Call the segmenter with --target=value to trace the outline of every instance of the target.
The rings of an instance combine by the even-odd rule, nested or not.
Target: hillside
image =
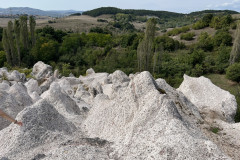
[[[87,15],[95,17],[105,14],[108,14],[115,15],[118,13],[131,14],[137,16],[155,16],[161,19],[162,18],[174,18],[188,16],[193,16],[200,17],[210,13],[213,14],[219,14],[223,15],[230,14],[238,14],[238,12],[237,11],[227,10],[206,10],[194,12],[187,14],[177,13],[165,11],[161,11],[143,10],[123,9],[122,9],[111,7],[102,7],[100,8],[99,8],[88,11],[83,12],[83,15]]]

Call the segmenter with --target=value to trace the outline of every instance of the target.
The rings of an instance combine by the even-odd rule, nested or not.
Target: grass
[[[211,74],[209,75],[203,75],[208,78],[213,82],[211,83],[213,83],[217,86],[223,89],[228,91],[235,96],[235,97],[237,101],[238,106],[237,113],[235,117],[235,122],[240,122],[240,105],[239,107],[240,103],[240,85],[238,83],[228,80],[225,75],[215,74]]]
[[[210,129],[213,133],[217,134],[220,130],[219,128],[215,127],[211,127]]]

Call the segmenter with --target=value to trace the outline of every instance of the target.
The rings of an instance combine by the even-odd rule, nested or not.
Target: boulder
[[[112,83],[119,84],[120,82],[120,84],[125,82],[129,82],[130,80],[130,78],[123,72],[119,70],[115,71],[111,76],[111,79]]]
[[[9,74],[8,75],[7,77],[8,81],[23,82],[27,81],[26,80],[26,77],[24,73],[21,73],[15,70],[13,71]]]
[[[39,81],[44,80],[42,79],[49,78],[51,76],[53,71],[52,72],[52,68],[51,66],[46,64],[41,61],[40,61],[36,63],[33,67],[32,73],[31,73],[33,77],[34,77]]]
[[[235,96],[231,95],[228,91],[223,90],[220,88],[216,86],[207,78],[203,77],[203,76],[198,78],[190,77],[186,75],[184,75],[184,80],[178,89],[180,91],[197,107],[204,117],[212,119],[219,119],[232,123],[234,122],[234,117],[236,113],[237,105],[236,101]]]
[[[73,97],[74,93],[74,91],[69,82],[68,80],[67,82],[67,80],[63,78],[64,79],[61,79],[58,83],[62,90],[71,97]]]
[[[95,71],[91,68],[86,71],[86,75],[90,75],[95,73]]]
[[[25,83],[25,85],[29,94],[33,94],[31,93],[35,92],[39,95],[42,93],[40,88],[39,88],[37,80],[31,79],[29,81]]]

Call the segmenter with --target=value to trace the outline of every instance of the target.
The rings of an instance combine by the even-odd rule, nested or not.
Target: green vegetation
[[[234,63],[234,64],[228,67],[226,73],[227,78],[233,81],[240,82],[240,63]]]
[[[175,28],[168,32],[167,31],[168,36],[173,36],[177,35],[181,33],[185,33],[191,29],[187,26],[185,26],[181,28]]]
[[[217,127],[211,127],[210,130],[214,133],[216,134],[221,130]]]
[[[194,39],[195,33],[193,32],[187,32],[189,33],[181,34],[180,38],[181,40],[185,40],[190,41]]]

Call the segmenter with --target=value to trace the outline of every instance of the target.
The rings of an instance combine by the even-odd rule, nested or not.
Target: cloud
[[[240,0],[234,0],[231,2],[227,2],[220,4],[219,4],[215,6],[216,8],[223,7],[234,7],[234,6],[239,4],[240,2]]]

